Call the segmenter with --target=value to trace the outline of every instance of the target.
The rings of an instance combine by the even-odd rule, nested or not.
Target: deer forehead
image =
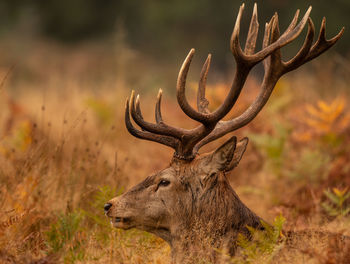
[[[198,156],[193,160],[189,162],[187,162],[180,160],[173,160],[170,166],[173,169],[169,171],[173,177],[174,176],[182,182],[189,182],[196,179],[201,177],[203,174],[206,175],[211,173],[215,171],[215,166],[212,165],[210,161],[210,153],[207,153],[202,155]]]
[[[167,180],[171,181],[175,178],[176,174],[176,172],[173,167],[169,167],[165,169],[147,177],[147,178],[137,185],[132,188],[129,192],[135,192],[140,191],[149,187],[157,184],[162,180]]]

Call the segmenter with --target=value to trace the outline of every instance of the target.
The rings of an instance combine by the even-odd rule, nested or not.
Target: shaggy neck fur
[[[187,167],[182,164],[179,168],[179,175],[187,175],[183,179],[185,188],[189,188],[191,199],[181,199],[177,207],[176,214],[178,215],[177,219],[184,219],[184,221],[177,224],[171,232],[171,240],[169,242],[172,248],[172,255],[174,263],[194,262],[197,260],[206,258],[216,262],[215,249],[223,250],[230,255],[234,255],[236,247],[236,241],[239,233],[250,236],[246,226],[250,226],[259,229],[263,228],[259,217],[243,204],[228,182],[224,173],[220,172],[203,182],[195,183],[202,180],[198,178],[198,171],[194,171],[190,168],[196,168],[196,166]],[[200,185],[204,186],[203,189],[191,187]]]

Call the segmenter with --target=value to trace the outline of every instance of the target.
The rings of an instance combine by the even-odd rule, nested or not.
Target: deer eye
[[[169,185],[170,183],[170,181],[166,180],[165,181],[164,179],[160,181],[158,185],[158,187],[164,187]]]

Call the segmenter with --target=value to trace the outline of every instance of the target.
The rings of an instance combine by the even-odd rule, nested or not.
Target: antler
[[[155,111],[156,124],[150,123],[144,120],[141,112],[139,96],[135,99],[133,91],[130,100],[130,106],[128,98],[126,103],[125,120],[128,131],[133,135],[139,138],[154,141],[166,145],[175,149],[174,157],[186,160],[192,160],[200,148],[206,144],[246,125],[259,113],[269,98],[277,82],[282,75],[297,68],[320,55],[334,45],[343,34],[344,28],[332,39],[327,40],[325,36],[325,18],[323,18],[320,32],[317,40],[313,45],[313,40],[315,33],[314,25],[309,15],[311,11],[311,6],[297,25],[299,14],[299,9],[290,24],[284,33],[280,35],[277,13],[271,18],[270,22],[266,23],[262,49],[254,54],[259,26],[257,16],[257,7],[255,3],[244,51],[241,48],[239,38],[240,24],[244,7],[244,3],[240,8],[231,38],[230,47],[236,61],[236,70],[230,91],[221,106],[212,113],[208,109],[209,103],[205,97],[206,82],[211,60],[210,53],[204,64],[201,72],[197,96],[197,111],[188,103],[185,94],[186,79],[195,50],[191,49],[180,70],[177,81],[177,101],[184,113],[192,119],[202,123],[198,127],[191,129],[176,128],[168,125],[163,121],[161,113],[161,106],[162,90],[159,90]],[[255,65],[263,61],[265,73],[260,92],[254,102],[243,114],[228,121],[220,121],[233,107],[238,98],[250,71]],[[280,49],[299,36],[306,24],[308,24],[308,31],[303,45],[297,54],[291,60],[284,62],[281,58]],[[140,126],[141,130],[136,129],[130,121],[130,113],[136,124]]]

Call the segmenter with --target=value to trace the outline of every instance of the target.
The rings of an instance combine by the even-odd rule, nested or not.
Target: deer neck
[[[262,228],[261,222],[261,218],[251,211],[239,198],[227,181],[225,176],[219,179],[216,184],[202,195],[194,194],[193,199],[194,208],[190,210],[185,210],[187,217],[183,217],[185,221],[178,225],[171,233],[171,241],[168,241],[172,249],[172,256],[175,263],[186,263],[185,259],[195,261],[196,257],[207,258],[215,262],[216,254],[214,249],[220,249],[230,255],[234,255],[238,233],[250,236],[246,227],[249,226],[256,228]]]

